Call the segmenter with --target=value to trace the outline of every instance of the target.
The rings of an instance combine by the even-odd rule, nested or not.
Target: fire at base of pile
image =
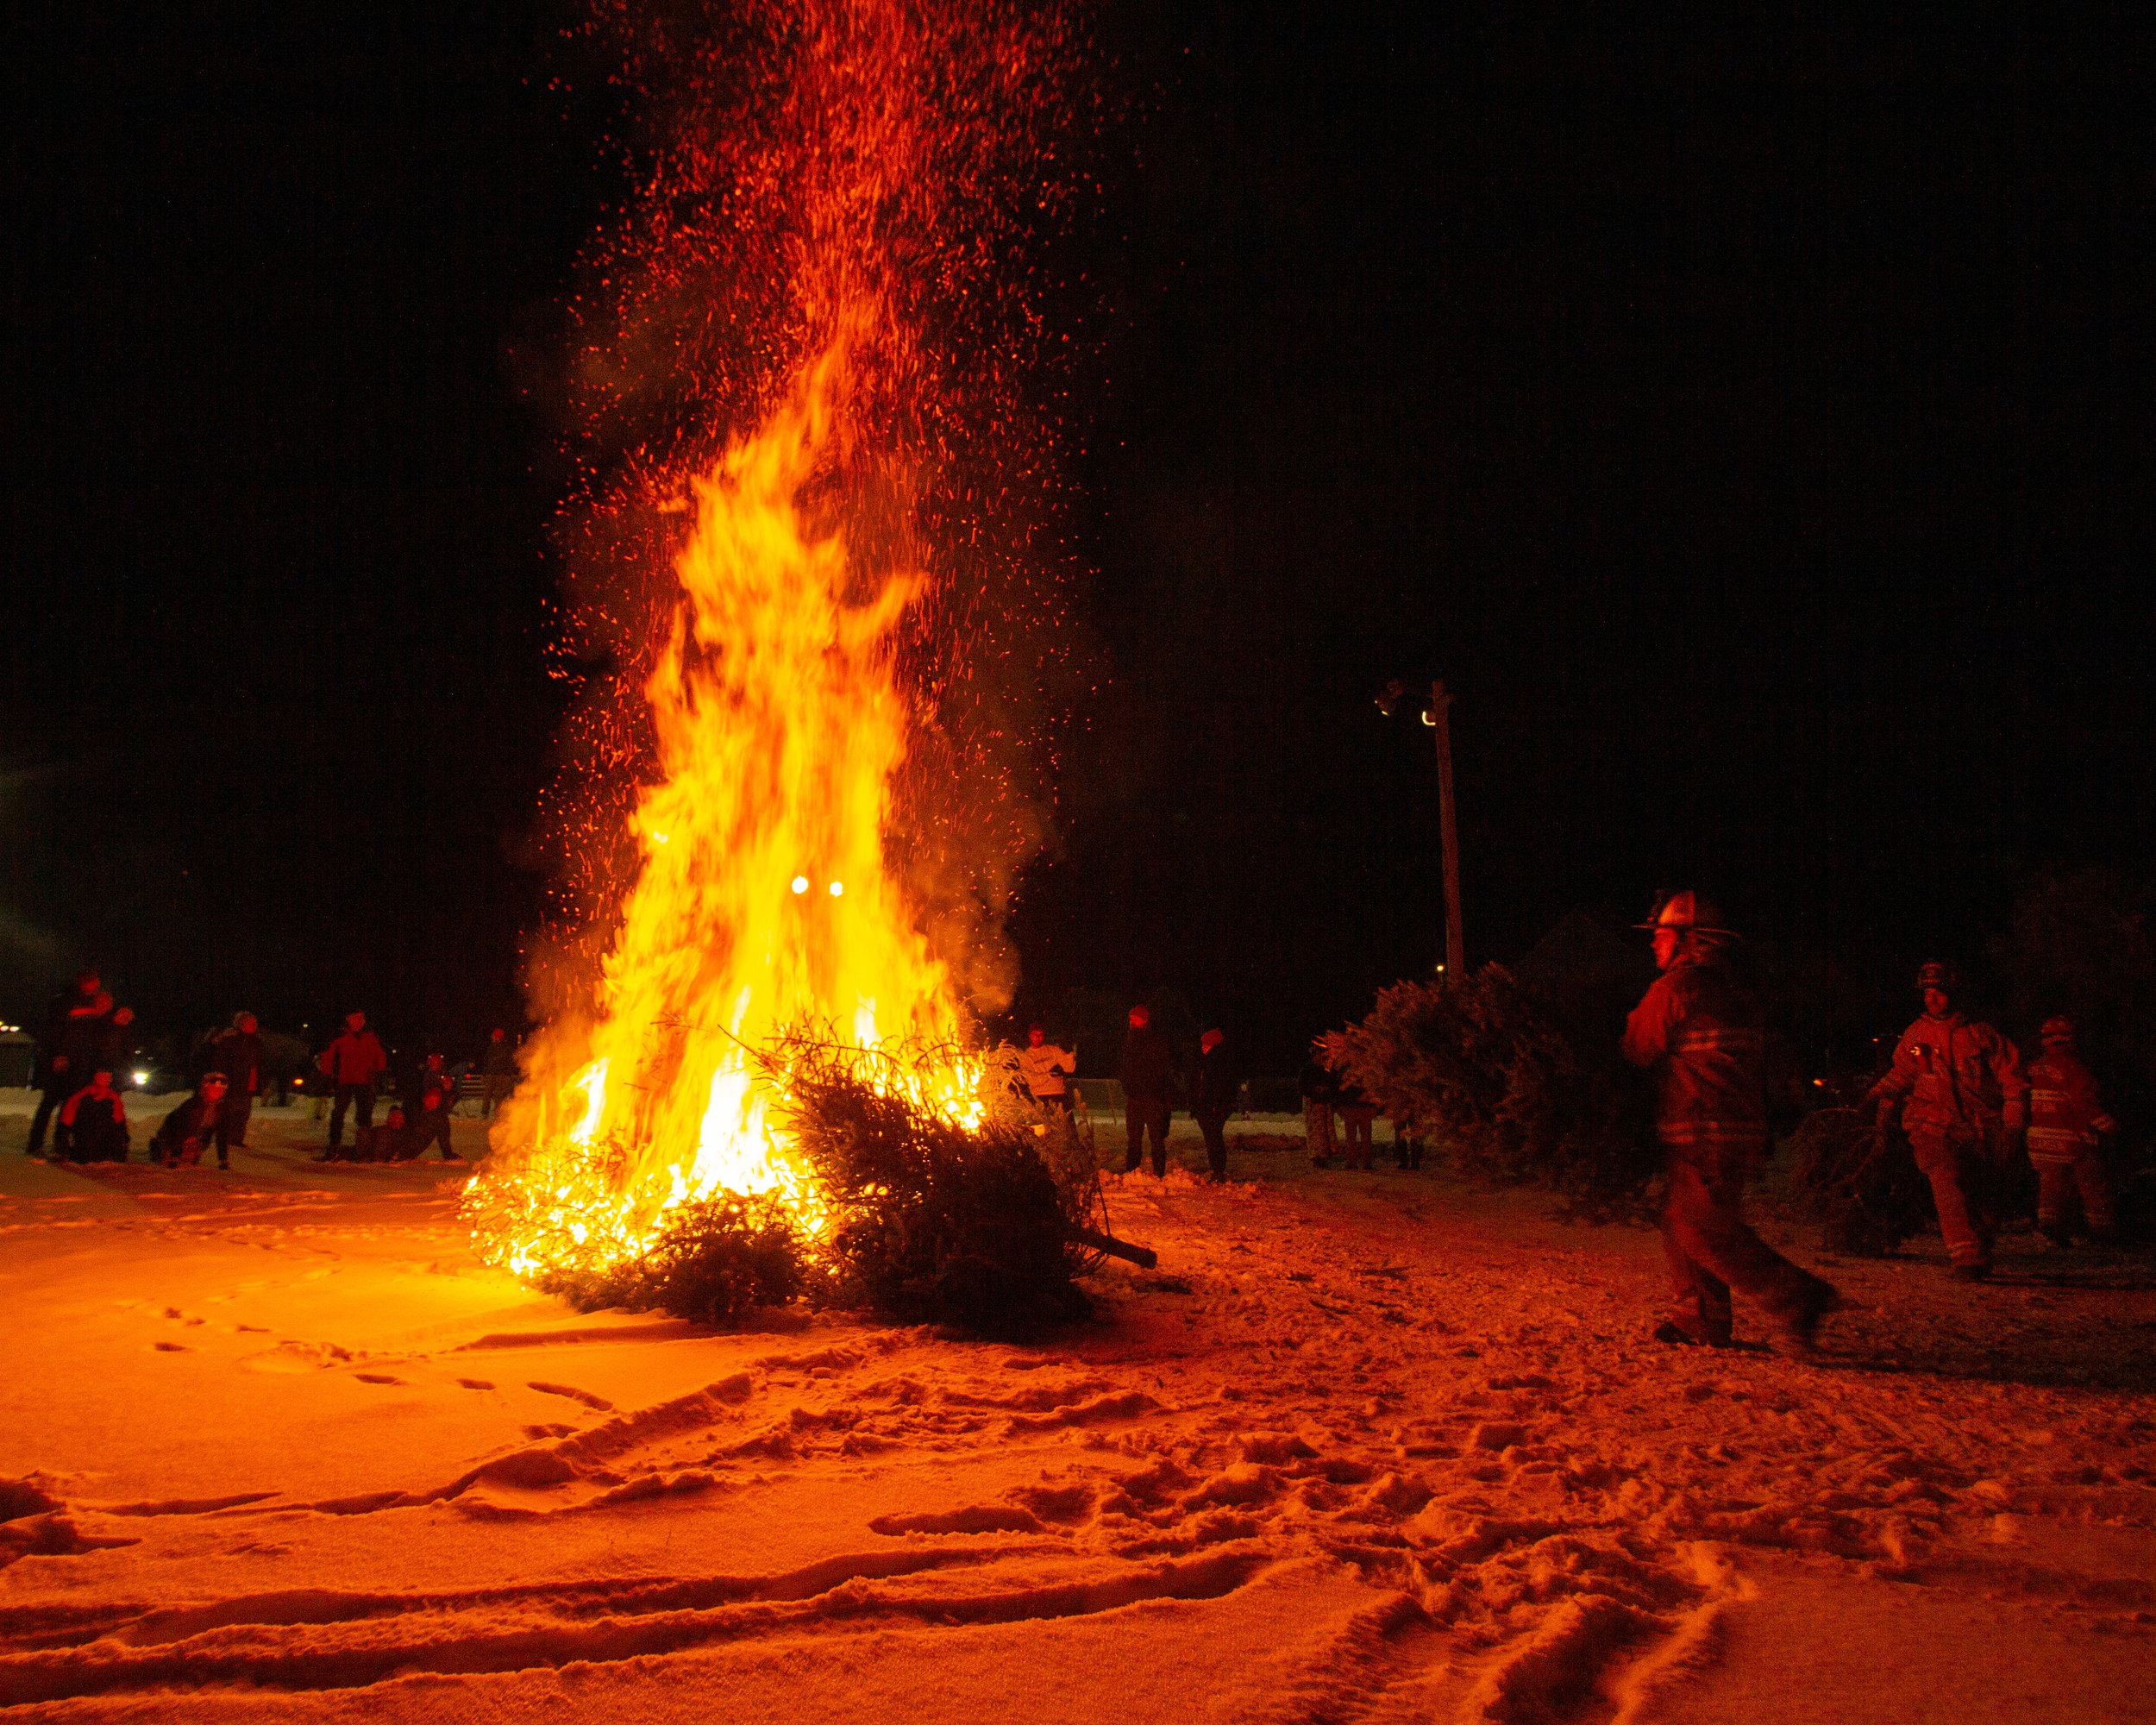
[[[1105,1204],[1091,1151],[1069,1135],[1060,1114],[1044,1114],[1015,1100],[1000,1062],[989,1058],[984,1090],[995,1104],[970,1128],[923,1107],[889,1076],[899,1057],[799,1035],[784,1038],[753,1056],[771,1100],[773,1124],[814,1180],[824,1226],[812,1233],[797,1207],[779,1195],[720,1193],[672,1206],[640,1254],[599,1269],[555,1264],[532,1273],[534,1283],[584,1308],[656,1309],[720,1326],[801,1296],[815,1306],[868,1309],[901,1321],[945,1325],[996,1339],[1023,1339],[1085,1316],[1091,1308],[1075,1279],[1099,1264],[1085,1238],[1105,1229]],[[516,1183],[496,1188],[477,1181],[467,1212],[481,1239],[514,1238],[520,1221],[502,1208],[524,1201]],[[628,1157],[628,1147],[600,1145],[586,1154]]]

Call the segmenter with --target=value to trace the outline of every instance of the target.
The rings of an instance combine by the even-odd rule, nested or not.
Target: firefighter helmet
[[[1656,931],[1665,928],[1682,932],[1686,931],[1720,935],[1733,935],[1734,931],[1726,926],[1719,906],[1711,900],[1689,888],[1671,893],[1661,900],[1647,921],[1635,926],[1643,930]]]
[[[1934,960],[1925,962],[1920,968],[1915,986],[1921,992],[1935,988],[1950,995],[1959,988],[1960,980],[1957,968],[1951,961]]]
[[[2047,1046],[2055,1044],[2071,1044],[2076,1039],[2077,1029],[2071,1019],[2065,1015],[2053,1015],[2044,1020],[2040,1029],[2040,1040]]]

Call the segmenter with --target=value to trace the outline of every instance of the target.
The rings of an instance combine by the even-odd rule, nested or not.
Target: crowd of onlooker
[[[467,1088],[476,1088],[482,1113],[488,1116],[515,1088],[516,1048],[505,1030],[495,1029],[478,1061],[451,1067],[442,1052],[428,1052],[397,1082],[389,1054],[360,1012],[348,1013],[341,1032],[313,1060],[313,1088],[328,1098],[329,1133],[321,1160],[409,1161],[434,1151],[443,1159],[461,1160],[453,1143],[450,1113]],[[85,969],[49,1007],[34,1073],[40,1094],[26,1148],[30,1156],[49,1158],[80,1163],[128,1160],[132,1134],[121,1083],[135,1013],[116,1003],[97,971]],[[246,1148],[255,1106],[267,1093],[280,1098],[309,1082],[273,1061],[255,1013],[241,1010],[228,1025],[198,1038],[191,1091],[159,1124],[147,1145],[147,1160],[171,1167],[199,1164],[213,1156],[218,1168],[229,1168],[231,1151]],[[354,1126],[351,1149],[343,1143],[348,1118]],[[382,1101],[388,1104],[379,1123],[374,1111]]]
[[[1187,1107],[1206,1145],[1210,1178],[1224,1182],[1227,1167],[1226,1123],[1248,1107],[1248,1091],[1234,1048],[1224,1028],[1215,1024],[1201,1029],[1194,1059],[1180,1062],[1168,1037],[1153,1024],[1151,1008],[1142,1003],[1131,1007],[1117,1074],[1124,1103],[1126,1173],[1139,1170],[1149,1155],[1155,1176],[1166,1175],[1169,1128],[1177,1107]],[[1313,1058],[1304,1068],[1299,1082],[1307,1143],[1315,1167],[1327,1167],[1338,1155],[1350,1169],[1373,1167],[1374,1126],[1380,1111],[1352,1082]],[[1043,1026],[1031,1026],[1018,1063],[1028,1093],[1036,1104],[1069,1113],[1077,1051],[1050,1040]],[[1424,1147],[1410,1131],[1396,1125],[1395,1145],[1401,1167],[1420,1168]]]

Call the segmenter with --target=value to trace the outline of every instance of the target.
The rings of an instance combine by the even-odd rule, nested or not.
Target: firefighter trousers
[[[2091,1147],[2071,1160],[2033,1157],[2039,1180],[2039,1226],[2048,1233],[2064,1229],[2078,1189],[2085,1226],[2092,1231],[2107,1231],[2115,1226],[2115,1214],[2112,1193],[2099,1152]]]
[[[2002,1132],[1976,1130],[1952,1131],[1919,1126],[1908,1132],[1916,1164],[1930,1182],[1943,1239],[1954,1266],[1988,1268],[2006,1194],[2005,1141]]]
[[[1663,1232],[1674,1304],[1672,1318],[1677,1327],[1702,1341],[1727,1346],[1733,1335],[1731,1289],[1742,1292],[1779,1321],[1801,1315],[1822,1283],[1776,1251],[1752,1230],[1741,1214],[1741,1194],[1752,1153],[1737,1146],[1671,1148]]]

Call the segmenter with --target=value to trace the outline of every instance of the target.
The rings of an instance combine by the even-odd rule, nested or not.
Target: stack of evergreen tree
[[[993,1082],[987,1119],[970,1129],[951,1122],[910,1097],[906,1070],[947,1061],[952,1051],[863,1051],[803,1033],[758,1053],[777,1121],[815,1173],[831,1220],[826,1235],[812,1244],[777,1202],[724,1194],[670,1211],[658,1241],[642,1258],[602,1272],[556,1273],[546,1285],[583,1308],[657,1308],[721,1325],[805,1293],[815,1304],[868,1308],[906,1321],[943,1324],[997,1339],[1025,1339],[1087,1314],[1090,1305],[1074,1281],[1098,1259],[1073,1233],[1102,1226],[1106,1215],[1096,1170],[1060,1123]]]
[[[1660,1165],[1644,1133],[1625,1119],[1623,1081],[1613,1062],[1583,1063],[1548,1010],[1504,968],[1493,963],[1460,982],[1404,982],[1382,990],[1363,1019],[1321,1039],[1326,1063],[1349,1078],[1388,1116],[1445,1146],[1461,1172],[1499,1184],[1538,1184],[1562,1192],[1583,1209],[1601,1214],[1630,1205]]]

